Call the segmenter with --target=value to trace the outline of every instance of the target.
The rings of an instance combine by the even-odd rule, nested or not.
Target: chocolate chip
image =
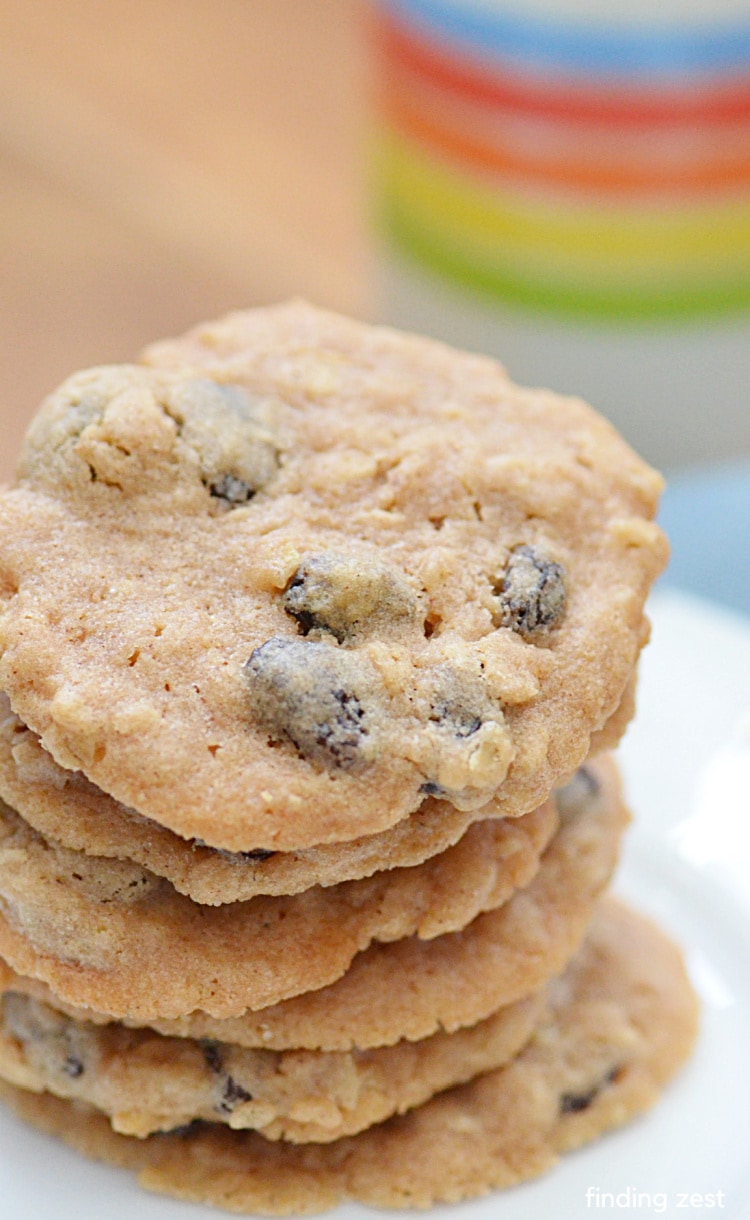
[[[69,1052],[63,1064],[63,1071],[69,1078],[76,1079],[84,1074],[84,1063],[75,1055]]]
[[[446,797],[457,804],[467,789],[485,789],[488,800],[507,772],[511,753],[510,741],[500,702],[488,693],[485,679],[480,667],[447,662],[421,670],[417,682],[418,706],[428,704],[420,766],[424,780],[422,791],[426,794]]]
[[[433,670],[433,689],[429,717],[431,722],[439,725],[456,737],[463,739],[471,736],[479,730],[485,719],[492,719],[500,714],[500,708],[490,703],[483,683],[474,675],[461,673],[448,665],[442,665]]]
[[[252,1100],[252,1095],[246,1090],[232,1077],[228,1075],[225,1080],[222,1098],[219,1104],[220,1111],[228,1114],[233,1112],[236,1108],[246,1102]]]
[[[224,385],[208,379],[194,378],[169,388],[165,395],[165,409],[177,423],[181,443],[194,454],[199,466],[201,479],[212,497],[224,510],[231,510],[249,502],[257,492],[269,483],[278,470],[279,452],[272,425],[273,403],[253,396],[239,386]]]
[[[251,487],[249,483],[230,474],[224,474],[215,482],[209,484],[209,490],[212,497],[226,501],[228,505],[233,506],[249,502],[255,494],[255,489]]]
[[[584,1094],[565,1094],[561,1097],[560,1106],[560,1114],[577,1113],[585,1110],[592,1104],[600,1089],[596,1087]]]
[[[457,737],[464,738],[471,736],[478,731],[482,723],[481,718],[472,714],[472,712],[459,706],[444,703],[433,706],[429,720],[442,724],[449,723],[451,730]]]
[[[223,1060],[219,1044],[215,1042],[206,1040],[201,1045],[206,1063],[210,1070],[216,1073],[221,1073],[223,1069]]]
[[[327,552],[306,557],[296,570],[282,597],[282,603],[287,613],[296,620],[301,634],[306,636],[313,630],[325,631],[333,635],[339,643],[376,626],[385,627],[413,614],[416,607],[414,594],[400,573],[370,557],[362,558]]]
[[[360,703],[354,696],[341,688],[332,692],[332,698],[338,706],[334,719],[317,724],[315,732],[315,742],[342,768],[350,767],[356,760],[356,754],[363,731],[362,724],[364,712]]]
[[[277,854],[274,850],[257,849],[241,852],[233,852],[213,847],[201,839],[196,838],[191,841],[193,847],[206,849],[223,858],[233,863],[241,864],[245,862],[263,862]]]
[[[573,1113],[578,1113],[588,1109],[600,1093],[610,1084],[616,1081],[620,1073],[621,1069],[619,1065],[610,1070],[603,1079],[586,1092],[578,1094],[567,1093],[562,1095],[560,1099],[560,1114]]]
[[[220,1044],[213,1041],[206,1040],[201,1044],[206,1063],[210,1070],[222,1078],[220,1099],[216,1107],[223,1113],[232,1113],[237,1107],[245,1102],[252,1100],[252,1095],[241,1085],[224,1069],[223,1054]]]
[[[200,1119],[195,1119],[189,1122],[170,1129],[166,1131],[153,1132],[149,1139],[169,1136],[187,1139],[196,1135],[207,1125],[205,1121]]]
[[[262,726],[292,742],[304,758],[347,771],[361,761],[363,747],[369,734],[368,717],[362,696],[368,685],[363,675],[358,658],[331,645],[276,637],[254,650],[243,670],[249,683],[253,714]]]
[[[510,628],[522,635],[529,636],[555,626],[562,616],[566,603],[565,572],[561,565],[550,560],[532,547],[521,545],[512,551],[502,579],[493,589],[500,599],[500,610],[497,625]]]
[[[7,992],[0,1001],[0,1010],[5,1028],[33,1054],[35,1045],[41,1045],[45,1058],[51,1055],[56,1069],[71,1079],[78,1079],[84,1074],[85,1068],[84,1056],[81,1052],[81,1043],[86,1047],[86,1035],[72,1020],[41,1002],[19,993]]]
[[[101,426],[108,407],[117,393],[117,382],[121,386],[127,377],[126,370],[102,367],[78,374],[66,381],[51,397],[32,423],[23,445],[18,470],[19,479],[38,485],[48,484],[51,477],[60,491],[92,483],[106,483],[85,442],[93,436],[103,440]],[[148,376],[142,369],[136,376],[142,379]],[[86,453],[81,451],[81,440]]]
[[[445,797],[446,791],[441,785],[431,781],[429,781],[422,784],[420,788],[420,792],[427,796],[437,797]]]

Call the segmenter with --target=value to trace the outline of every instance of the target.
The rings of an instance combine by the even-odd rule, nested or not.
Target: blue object
[[[672,557],[662,583],[721,603],[750,615],[750,462],[741,462],[678,473],[669,478],[659,522],[670,538]]]
[[[595,21],[582,17],[559,18],[530,14],[518,0],[490,10],[455,0],[382,0],[397,20],[406,21],[423,32],[485,59],[494,56],[507,60],[516,59],[539,67],[550,66],[578,73],[628,73],[644,77],[704,73],[719,75],[746,72],[750,58],[750,22],[746,16],[732,19],[725,15],[711,20],[672,20],[657,13],[649,20],[607,20],[606,14]]]

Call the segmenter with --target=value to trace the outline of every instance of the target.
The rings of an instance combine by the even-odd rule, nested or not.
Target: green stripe
[[[669,285],[652,288],[617,286],[599,287],[533,278],[498,260],[479,263],[473,260],[468,252],[452,245],[441,236],[427,233],[422,223],[416,226],[392,198],[381,202],[381,222],[386,240],[398,251],[447,280],[487,299],[550,314],[610,322],[685,321],[736,314],[750,309],[750,276],[746,275],[733,282]]]
[[[605,204],[590,192],[527,192],[482,174],[462,172],[455,165],[426,152],[415,143],[385,129],[380,146],[381,178],[385,191],[413,214],[423,216],[426,228],[456,235],[458,243],[471,242],[494,256],[496,251],[506,258],[549,263],[555,278],[563,278],[568,267],[575,276],[589,272],[630,276],[663,275],[680,278],[684,273],[719,278],[739,274],[738,260],[750,261],[750,197],[730,192],[721,198],[676,200],[669,206],[623,201]]]

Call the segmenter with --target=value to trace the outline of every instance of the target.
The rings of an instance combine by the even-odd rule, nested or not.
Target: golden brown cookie
[[[122,366],[79,373],[48,400],[28,434],[15,487],[0,496],[0,687],[60,765],[82,772],[123,804],[181,834],[230,851],[296,850],[381,832],[416,810],[426,794],[441,795],[459,809],[477,809],[497,794],[508,817],[533,810],[586,757],[592,737],[617,710],[644,638],[643,602],[667,552],[653,518],[660,481],[590,409],[576,400],[514,386],[496,363],[424,340],[358,324],[299,303],[237,315],[150,350],[147,366]]]
[[[197,1007],[221,1017],[263,1007],[331,983],[345,973],[355,955],[376,941],[386,943],[415,935],[426,940],[465,928],[480,912],[494,910],[531,881],[559,821],[554,799],[521,820],[490,820],[474,824],[452,848],[413,868],[396,869],[324,889],[319,886],[293,896],[261,897],[217,907],[201,906],[175,891],[171,884],[129,861],[87,856],[44,839],[0,800],[0,909],[8,924],[37,959],[36,971],[67,999],[110,1011],[117,1016],[179,1016]],[[7,950],[15,965],[26,958],[12,956],[20,950]]]
[[[460,811],[446,801],[426,796],[419,809],[389,830],[348,843],[326,845],[297,852],[226,853],[184,840],[174,833],[130,811],[95,786],[80,773],[63,770],[42,747],[38,737],[11,712],[6,697],[0,694],[0,796],[45,838],[87,855],[132,861],[169,880],[176,889],[197,902],[214,905],[246,900],[260,894],[289,896],[318,885],[329,886],[393,868],[417,865],[455,845],[473,822],[499,816],[497,801],[474,811]],[[522,855],[536,849],[540,819],[534,812],[527,824],[524,819],[505,819],[501,832],[503,857],[518,876],[522,866]]]
[[[451,1034],[439,1033],[419,1042],[401,1042],[392,1047],[343,1053],[252,1050],[218,1042],[171,1038],[114,1024],[104,1026],[72,1020],[54,1009],[15,991],[0,997],[0,1077],[19,1087],[84,1101],[109,1115],[115,1131],[142,1138],[156,1131],[174,1130],[198,1118],[240,1129],[258,1129],[267,1139],[328,1143],[418,1106],[436,1093],[499,1066],[514,1056],[530,1037],[545,1005],[543,991],[501,1010],[474,1027]]]
[[[98,970],[35,951],[27,938],[0,918],[0,952],[19,974],[46,981],[54,990],[53,1006],[70,1011],[69,1005],[86,1005],[88,1020],[104,1012],[130,1023],[151,1025],[163,1033],[278,1049],[348,1050],[426,1038],[441,1028],[450,1032],[483,1019],[501,1007],[530,994],[565,967],[583,938],[597,898],[611,877],[628,814],[621,801],[614,762],[605,758],[579,772],[575,781],[557,795],[561,826],[544,855],[535,879],[500,908],[480,915],[463,930],[426,941],[413,936],[390,944],[376,944],[356,956],[346,973],[335,984],[235,1018],[226,1015],[230,995],[238,996],[240,984],[278,986],[278,975],[297,969],[299,979],[316,964],[307,960],[317,951],[309,938],[300,951],[282,923],[277,942],[285,948],[277,963],[266,957],[269,967],[263,979],[255,977],[256,961],[247,951],[248,938],[241,938],[246,960],[235,971],[210,944],[203,948],[215,974],[196,961],[202,947],[193,926],[187,930],[184,954],[164,955],[156,940],[129,941],[130,956],[123,984],[122,969]],[[166,1006],[179,1000],[185,1015],[162,1021]],[[231,909],[194,908],[201,922]],[[59,924],[53,920],[43,932],[59,936]],[[342,932],[334,927],[328,933],[335,946]],[[13,984],[14,990],[28,990],[24,979]],[[253,953],[269,952],[263,939]],[[199,977],[186,976],[186,960]],[[331,947],[325,944],[318,953],[328,956]],[[47,994],[34,988],[32,993],[43,1000]],[[256,903],[285,901],[256,899]]]
[[[676,948],[652,923],[610,901],[602,906],[583,951],[552,991],[552,1011],[524,1050],[509,1065],[436,1097],[418,1109],[330,1146],[301,1148],[279,1142],[271,1145],[257,1135],[199,1123],[181,1135],[155,1136],[139,1141],[114,1134],[106,1119],[93,1109],[3,1086],[2,1093],[24,1118],[93,1157],[138,1170],[142,1185],[167,1194],[244,1213],[303,1214],[322,1211],[347,1198],[382,1207],[424,1207],[436,1202],[455,1202],[523,1182],[548,1170],[561,1155],[624,1123],[654,1103],[660,1091],[689,1054],[696,1034],[696,1001]]]

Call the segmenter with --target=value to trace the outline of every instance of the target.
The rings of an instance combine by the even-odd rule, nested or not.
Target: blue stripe
[[[658,77],[696,73],[705,74],[750,71],[750,20],[699,23],[643,22],[621,23],[576,19],[564,21],[551,17],[529,16],[510,8],[489,12],[454,4],[447,0],[381,0],[382,5],[397,20],[409,22],[418,31],[477,57],[522,61],[530,66],[589,73],[625,73]]]

